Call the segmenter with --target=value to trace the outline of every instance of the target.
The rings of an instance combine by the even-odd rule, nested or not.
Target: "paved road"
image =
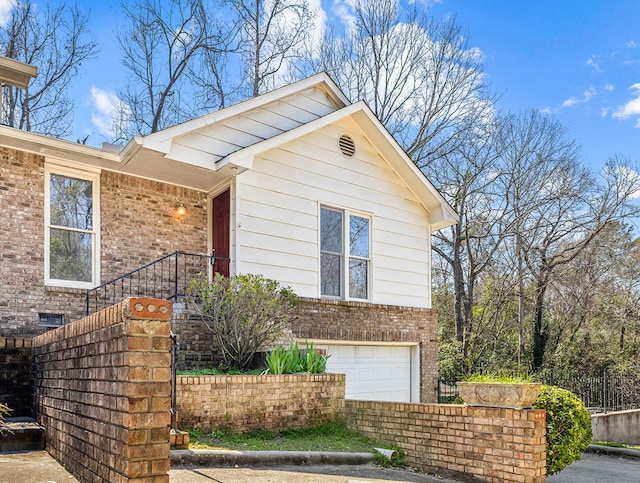
[[[347,466],[349,465],[331,466],[324,465],[320,466],[282,466],[266,468],[215,468],[187,467],[179,468],[173,467],[170,471],[170,483],[315,483],[404,483],[408,482],[417,483],[456,483],[460,480],[453,480],[401,470],[380,468],[369,465]]]
[[[547,477],[547,483],[640,483],[640,459],[636,458],[631,458],[609,455],[602,455],[590,453],[583,453],[580,461],[574,463],[558,473]]]
[[[394,469],[377,468],[369,465],[353,466],[324,466],[282,466],[267,468],[202,468],[196,467],[172,468],[170,474],[170,483],[318,483],[398,483],[403,482],[426,483],[455,483],[463,480],[455,480]],[[547,483],[640,483],[640,459],[589,453],[584,453],[581,460],[569,466],[559,473],[548,477]]]
[[[267,468],[230,468],[172,467],[170,474],[170,483],[368,483],[456,483],[457,480],[440,478],[436,476],[419,474],[401,470],[378,468],[371,465],[347,466],[282,466]],[[629,458],[617,456],[584,453],[581,460],[571,465],[559,473],[548,477],[547,483],[640,483],[640,458]],[[17,454],[0,454],[0,483],[72,483],[77,481],[46,453],[45,451]]]

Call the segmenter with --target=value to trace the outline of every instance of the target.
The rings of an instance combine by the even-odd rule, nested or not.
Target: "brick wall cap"
[[[160,299],[135,297],[136,298],[129,298],[124,301],[122,307],[124,317],[138,319],[163,320],[171,320],[172,314],[172,305],[169,301]]]

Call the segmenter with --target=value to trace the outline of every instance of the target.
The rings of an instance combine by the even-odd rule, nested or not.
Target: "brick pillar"
[[[124,415],[123,425],[126,430],[127,446],[122,463],[125,481],[168,482],[169,461],[169,434],[171,399],[171,354],[170,323],[172,311],[170,302],[155,299],[133,298],[126,301],[123,306],[124,332],[127,339],[128,354],[125,363],[129,369],[128,379],[124,389],[124,394],[128,401],[128,414]]]

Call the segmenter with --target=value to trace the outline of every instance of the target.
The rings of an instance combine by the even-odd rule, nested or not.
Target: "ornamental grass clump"
[[[11,410],[6,404],[0,403],[0,426],[4,425],[5,418],[11,411]]]
[[[551,475],[560,471],[572,463],[579,460],[582,452],[586,450],[592,439],[591,416],[581,400],[570,391],[553,386],[543,385],[539,396],[534,404],[534,408],[546,410],[546,433],[547,446],[546,457],[547,475]]]
[[[278,346],[267,354],[265,361],[267,368],[264,374],[273,374],[277,375],[284,374],[306,373],[315,374],[325,372],[328,356],[323,354],[314,348],[313,344],[307,344],[305,350],[300,350],[297,343],[286,348]]]

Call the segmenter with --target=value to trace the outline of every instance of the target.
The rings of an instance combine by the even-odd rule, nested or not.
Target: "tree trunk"
[[[456,334],[456,338],[458,342],[463,343],[465,338],[464,295],[464,281],[460,249],[459,225],[454,230],[453,259],[452,265],[454,290],[454,310]]]
[[[532,370],[535,372],[539,371],[543,364],[546,346],[548,338],[548,330],[544,322],[544,301],[547,285],[547,275],[543,274],[537,279],[533,334],[532,359]]]

